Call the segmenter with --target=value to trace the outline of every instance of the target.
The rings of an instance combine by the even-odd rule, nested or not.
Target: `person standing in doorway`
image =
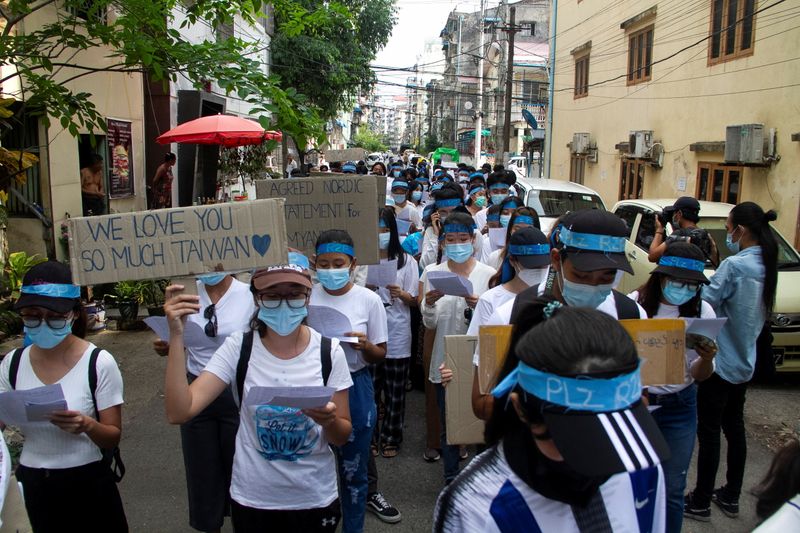
[[[92,216],[105,214],[105,193],[103,181],[103,158],[98,154],[92,154],[88,165],[80,169],[81,191],[84,216]]]
[[[153,201],[152,208],[159,209],[172,207],[172,184],[174,177],[172,172],[172,168],[176,162],[176,158],[175,154],[171,152],[167,152],[164,157],[164,161],[157,169],[152,181]]]

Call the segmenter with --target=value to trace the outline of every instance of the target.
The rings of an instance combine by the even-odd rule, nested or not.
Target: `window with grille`
[[[700,162],[698,166],[696,198],[700,200],[738,204],[740,195],[741,185],[744,169],[740,166],[727,166],[714,163]]]
[[[528,102],[532,103],[539,102],[541,93],[540,88],[540,82],[527,80],[521,80],[521,97],[523,98],[523,102]]]
[[[619,200],[634,199],[639,199],[643,197],[643,187],[646,164],[643,160],[625,158],[621,160]]]
[[[709,42],[709,64],[711,65],[752,54],[754,44],[755,0],[711,0],[711,34]]]
[[[650,26],[644,29],[630,35],[629,39],[628,60],[627,85],[632,85],[651,80],[652,53],[653,49],[654,26]]]
[[[574,98],[580,98],[588,95],[588,89],[589,81],[588,83],[589,69],[589,55],[587,54],[575,60]]]

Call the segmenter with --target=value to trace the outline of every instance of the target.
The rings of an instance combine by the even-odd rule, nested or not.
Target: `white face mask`
[[[518,270],[517,275],[524,283],[530,287],[540,285],[547,275],[548,267],[542,268]]]

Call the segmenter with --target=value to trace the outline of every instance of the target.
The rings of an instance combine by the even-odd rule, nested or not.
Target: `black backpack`
[[[243,394],[244,384],[247,372],[253,345],[254,335],[254,331],[250,330],[244,334],[236,371],[236,386],[234,390],[235,401],[240,407]],[[332,368],[331,347],[331,339],[322,335],[321,342],[320,354],[322,370],[323,384],[327,385]]]
[[[614,297],[618,320],[629,319],[640,319],[640,314],[638,304],[624,294],[616,290],[611,290]],[[520,312],[529,304],[538,298],[538,286],[533,286],[519,293],[515,298],[512,310],[510,323],[515,325]],[[550,288],[552,281],[550,280]]]
[[[115,482],[119,483],[124,477],[126,470],[125,466],[122,460],[119,447],[117,446],[112,449],[100,448],[102,455],[101,461],[111,470],[112,476]],[[90,354],[88,377],[90,391],[95,413],[95,417],[99,422],[99,411],[97,406],[96,393],[98,379],[96,363],[102,349],[96,346]],[[9,381],[12,389],[16,389],[17,376],[22,354],[24,349],[19,347],[12,353],[12,357],[9,369]]]

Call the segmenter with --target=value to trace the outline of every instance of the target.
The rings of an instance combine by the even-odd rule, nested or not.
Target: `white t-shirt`
[[[503,249],[501,248],[491,252],[485,262],[489,266],[498,269],[502,266],[502,255]]]
[[[415,226],[418,231],[422,230],[423,226],[421,213],[413,203],[406,201],[406,204],[402,208],[396,205],[394,206],[395,208],[396,218],[409,221]]]
[[[232,333],[249,329],[249,323],[257,308],[252,294],[249,289],[249,285],[234,279],[231,285],[225,293],[216,304],[215,311],[217,322],[217,338],[222,342]],[[199,375],[214,353],[213,349],[209,348],[186,346],[187,352],[187,371],[194,375]],[[186,319],[199,324],[203,329],[208,321],[204,317],[205,309],[212,304],[204,285],[201,281],[197,281],[197,289],[200,300],[201,309],[199,313],[192,314]]]
[[[429,376],[430,381],[434,383],[441,383],[441,378],[439,367],[444,361],[444,337],[448,335],[464,335],[469,327],[464,315],[467,304],[465,298],[449,295],[445,295],[432,306],[428,306],[423,297],[421,309],[424,324],[426,328],[436,330],[432,352]],[[488,290],[488,283],[491,277],[495,274],[495,270],[477,261],[468,278],[473,287],[473,294],[480,296]],[[420,281],[423,288],[423,295],[432,290],[427,280],[428,272],[435,271],[451,272],[446,261],[439,265],[432,265],[426,268]]]
[[[794,531],[800,531],[800,495],[796,495],[782,506],[771,516],[752,532],[754,533],[784,533]]]
[[[479,211],[473,215],[473,220],[475,221],[478,230],[482,230],[486,224],[488,212],[488,208],[484,208]]]
[[[312,290],[310,305],[326,306],[337,310],[348,317],[354,332],[364,332],[371,343],[376,345],[388,341],[386,312],[380,297],[375,293],[359,285],[355,285],[345,294],[338,296],[331,295],[325,291],[321,284],[316,284]],[[354,351],[355,355],[354,359],[348,359],[348,365],[351,373],[356,372],[367,366],[362,353]]]
[[[21,425],[21,429],[25,437],[20,463],[28,467],[35,468],[60,469],[80,466],[101,460],[100,448],[84,433],[76,435],[65,431],[48,422],[30,422]],[[90,342],[84,353],[72,369],[56,383],[61,384],[69,410],[78,411],[85,415],[96,418],[88,379],[90,354],[96,346]],[[104,350],[99,353],[96,366],[98,379],[96,391],[97,409],[101,411],[123,403],[123,384],[120,371],[112,355]],[[30,347],[26,347],[22,354],[17,374],[16,390],[25,390],[45,386],[36,375],[30,363]],[[0,362],[0,392],[10,391],[9,370],[12,358],[10,353]]]
[[[382,301],[390,304],[385,309],[387,320],[388,338],[386,359],[399,359],[411,357],[411,334],[410,307],[398,298],[392,298],[388,289],[381,287],[377,291]],[[418,292],[419,284],[419,271],[417,262],[409,255],[405,253],[405,263],[402,268],[398,269],[396,284],[404,291],[416,297]]]
[[[516,294],[509,291],[502,285],[498,285],[481,295],[474,311],[473,316],[466,334],[472,336],[479,336],[479,330],[480,326],[488,325],[488,321],[496,309],[505,303],[514,299]],[[479,356],[479,342],[477,342],[473,360],[474,366],[478,366]]]
[[[311,334],[310,342],[302,353],[290,359],[281,359],[270,353],[256,334],[244,384],[239,429],[236,436],[234,460],[230,495],[238,503],[252,508],[291,510],[317,508],[329,505],[338,497],[335,458],[323,434],[322,428],[298,409],[264,405],[246,406],[248,391],[254,386],[323,386],[320,348],[321,334],[308,327]],[[204,369],[231,386],[236,386],[236,372],[244,332],[236,332],[229,336]],[[352,384],[343,351],[336,340],[332,340],[331,354],[332,364],[328,385],[339,391],[348,389]]]
[[[691,375],[690,368],[693,362],[700,357],[694,349],[687,349],[685,352],[685,382],[682,384],[674,384],[659,386],[651,386],[647,387],[649,392],[653,394],[669,394],[678,392],[695,382]],[[653,318],[680,318],[679,306],[661,303],[657,312]],[[701,303],[700,318],[716,318],[716,314],[709,303],[702,301]],[[627,296],[637,302],[639,295],[639,291],[634,291]]]
[[[586,530],[579,527],[575,516],[581,509],[543,496],[534,490],[509,467],[501,444],[476,457],[457,479],[446,488],[439,497],[435,508],[433,532],[439,533],[486,532],[498,533],[539,531],[544,532],[575,533]],[[660,465],[647,470],[612,475],[598,489],[604,506],[584,512],[583,521],[601,528],[605,522],[613,533],[663,532],[665,527],[666,501],[663,470]]]

